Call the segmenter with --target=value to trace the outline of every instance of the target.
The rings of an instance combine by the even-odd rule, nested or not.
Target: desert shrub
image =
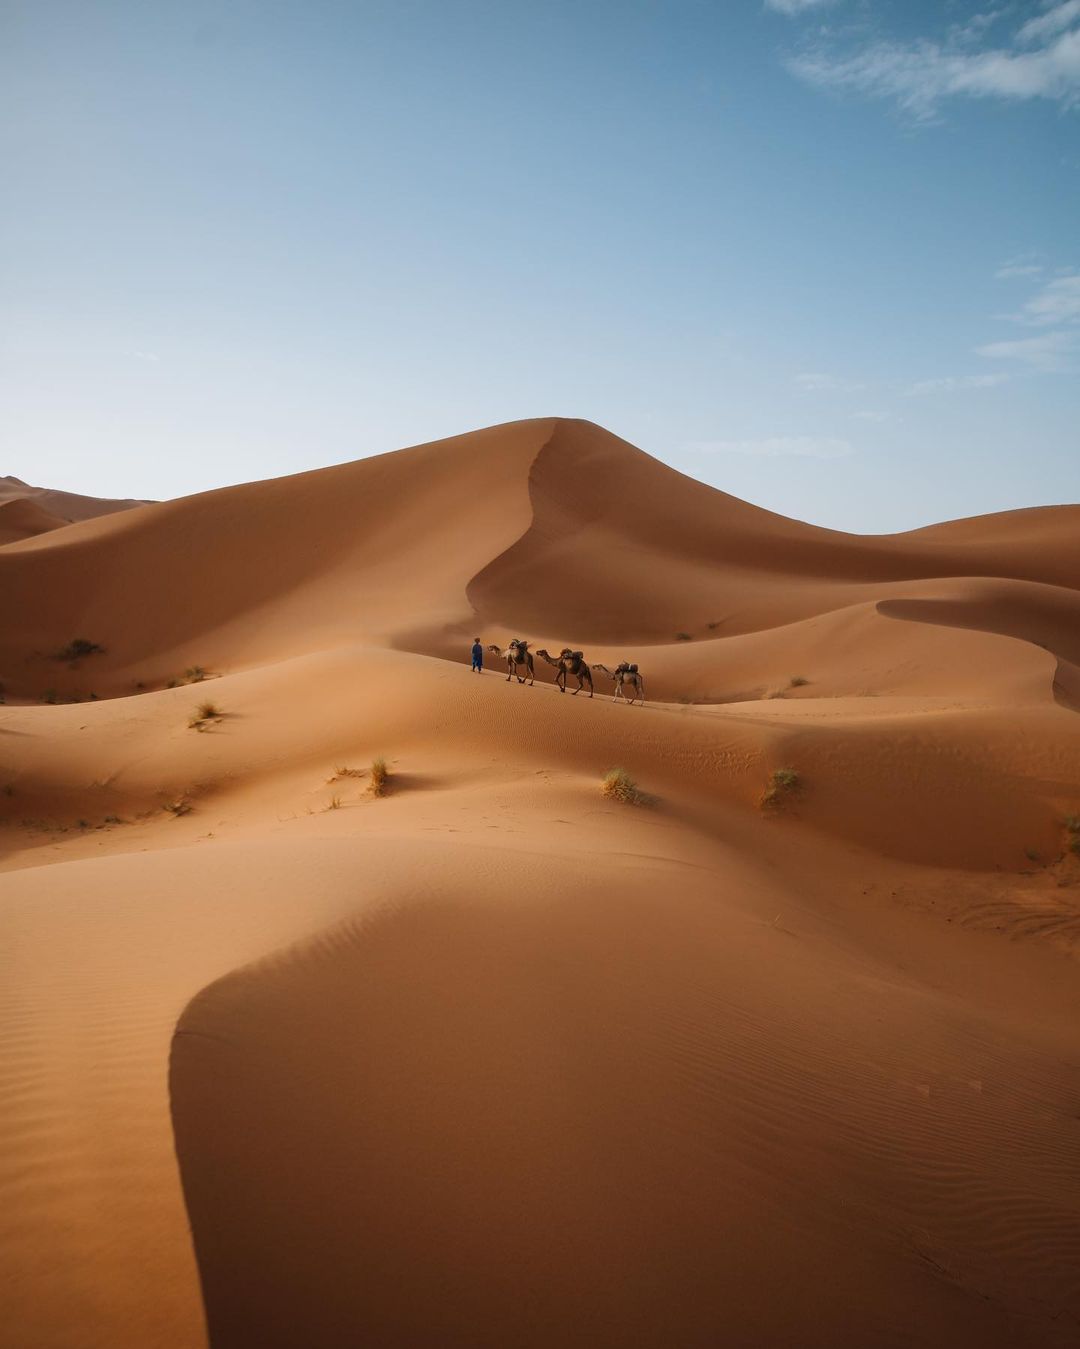
[[[48,689],[41,696],[41,701],[48,704],[56,704],[58,701],[58,695],[55,689]]]
[[[80,637],[72,640],[56,654],[56,659],[61,661],[72,662],[87,656],[104,652],[104,648],[98,643]]]
[[[684,632],[679,632],[675,634],[675,640],[680,642],[691,641],[692,639],[691,634]]]
[[[122,823],[121,818],[114,814],[110,814],[105,817],[103,822],[107,825],[116,825]]]
[[[791,677],[789,686],[793,688],[805,686],[810,682],[804,677],[798,676]]]
[[[760,799],[761,807],[766,808],[775,807],[781,805],[800,783],[799,774],[792,768],[779,768],[773,771]]]
[[[623,768],[613,768],[602,778],[601,793],[605,798],[633,805],[643,804],[645,798],[637,784]]]
[[[220,708],[213,702],[205,699],[196,709],[188,723],[189,728],[203,731],[209,722],[221,718],[224,714]]]
[[[330,798],[327,808],[329,810],[337,810],[341,808],[342,802],[340,796],[335,795]]]
[[[370,780],[369,789],[372,796],[381,797],[387,793],[389,780],[389,768],[384,758],[379,757],[373,761],[370,771]]]
[[[203,682],[208,676],[208,671],[203,667],[196,665],[186,669],[184,673],[186,679],[190,682]]]
[[[192,804],[189,798],[182,796],[167,802],[163,805],[163,809],[177,818],[191,812],[192,808]]]
[[[1025,848],[1025,857],[1030,861],[1034,863],[1038,863],[1040,859],[1039,853],[1034,848]]]

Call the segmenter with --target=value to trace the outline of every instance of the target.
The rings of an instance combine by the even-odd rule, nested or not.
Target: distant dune
[[[852,536],[784,519],[685,477],[590,422],[544,418],[510,424],[315,472],[129,509],[0,482],[0,827],[2,994],[0,1153],[0,1313],[14,1343],[60,1349],[526,1346],[996,1347],[1073,1345],[1080,1316],[1080,505],[1011,512],[888,536]],[[613,680],[595,670],[596,697],[558,693],[543,657],[524,687],[490,654],[482,679],[467,667],[473,638],[640,664],[646,704],[613,704]],[[601,797],[602,775],[621,766],[645,796],[637,807]],[[383,756],[391,772],[384,800],[369,791],[371,761]]]
[[[0,476],[0,504],[16,500],[29,500],[62,523],[87,519],[147,504],[143,501],[132,499],[112,499],[92,497],[69,492],[30,486],[14,476]]]

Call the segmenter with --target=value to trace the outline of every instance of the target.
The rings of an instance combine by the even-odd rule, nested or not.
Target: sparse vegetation
[[[327,808],[329,810],[337,810],[341,808],[342,802],[340,796],[335,795],[330,798]]]
[[[109,814],[104,819],[104,825],[116,825],[122,823],[121,818],[114,814]]]
[[[225,713],[212,701],[204,700],[197,708],[188,723],[189,728],[203,731],[209,723],[221,719]]]
[[[1025,857],[1030,861],[1037,864],[1040,860],[1040,855],[1034,848],[1027,848],[1025,851]]]
[[[799,774],[793,769],[784,767],[774,770],[762,794],[760,803],[763,808],[770,808],[777,807],[783,804],[800,784]]]
[[[623,768],[613,768],[604,776],[601,786],[601,794],[605,798],[632,805],[645,804],[646,798],[636,783]]]
[[[722,621],[718,620],[716,621],[712,621],[707,623],[707,630],[714,631],[721,626]]]
[[[345,766],[335,767],[333,774],[327,781],[331,783],[339,779],[349,777],[358,778],[364,776],[364,770]]]
[[[799,676],[791,676],[789,687],[794,688],[806,686],[809,682],[805,677]]]
[[[677,632],[675,635],[675,641],[692,641],[692,635],[686,632]]]
[[[164,804],[163,809],[177,818],[190,813],[193,807],[189,798],[185,796],[180,796]]]
[[[378,757],[371,764],[369,790],[372,796],[381,797],[387,794],[389,779],[389,771],[388,766],[384,758]]]
[[[74,639],[56,653],[56,660],[72,663],[81,658],[104,652],[104,647],[97,643],[81,637]]]
[[[59,700],[58,695],[55,689],[48,689],[41,696],[41,701],[48,704],[57,704]]]
[[[204,681],[208,676],[208,671],[203,667],[196,665],[186,669],[184,673],[186,680],[190,683],[195,683]]]

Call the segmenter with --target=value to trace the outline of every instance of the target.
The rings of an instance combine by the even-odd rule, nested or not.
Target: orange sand
[[[785,520],[685,478],[589,423],[544,420],[512,424],[331,469],[31,530],[24,500],[0,556],[0,998],[0,1263],[0,1343],[43,1349],[345,1349],[354,1346],[1067,1346],[1080,1334],[1080,864],[1064,821],[1080,807],[1080,506],[1021,511],[885,537],[848,536]],[[596,699],[559,695],[542,660],[533,688],[466,665],[472,637],[584,648],[591,662],[640,661],[648,705],[611,705],[611,682],[598,674]],[[638,808],[600,798],[602,774],[623,765],[654,800]],[[800,779],[772,808],[759,805],[773,769],[791,766]],[[379,754],[390,762],[391,793],[372,799],[365,771]],[[76,637],[105,650],[59,659]],[[223,714],[188,726],[204,699]]]

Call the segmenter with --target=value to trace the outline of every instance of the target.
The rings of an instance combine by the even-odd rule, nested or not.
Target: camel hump
[[[570,654],[572,659],[576,662],[581,662],[583,659],[583,651],[571,651]]]
[[[618,666],[618,671],[634,674],[638,673],[638,664],[624,661]]]

